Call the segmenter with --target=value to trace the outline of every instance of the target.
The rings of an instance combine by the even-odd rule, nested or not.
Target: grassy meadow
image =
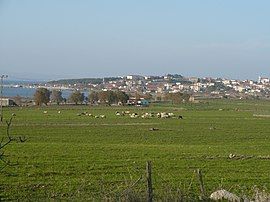
[[[0,172],[0,184],[1,198],[14,200],[21,199],[33,200],[38,199],[82,199],[86,200],[111,198],[117,200],[127,192],[137,195],[144,196],[146,191],[145,168],[146,161],[151,160],[153,168],[153,178],[154,198],[159,199],[166,197],[174,197],[180,194],[189,195],[197,194],[200,190],[194,170],[202,169],[207,195],[219,188],[223,188],[239,194],[249,195],[255,187],[270,191],[269,179],[270,175],[270,117],[270,101],[222,100],[206,100],[196,104],[171,105],[167,104],[155,104],[145,108],[133,107],[77,106],[27,107],[4,108],[5,119],[10,118],[12,113],[17,114],[12,123],[11,132],[12,136],[27,136],[27,141],[23,143],[13,143],[5,148],[5,153],[11,161],[17,165],[4,167]],[[185,119],[170,118],[166,119],[156,118],[131,118],[127,116],[116,116],[114,112],[127,110],[140,114],[147,112],[171,112],[177,115],[182,115]],[[106,118],[95,118],[87,116],[77,116],[77,114],[85,111],[94,115],[105,114]],[[5,136],[6,124],[0,125],[1,138]],[[234,158],[228,158],[231,153]],[[158,129],[153,131],[149,128]],[[47,110],[47,114],[42,113]]]

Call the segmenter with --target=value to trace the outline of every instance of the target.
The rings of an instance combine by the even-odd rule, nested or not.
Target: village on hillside
[[[241,99],[248,98],[258,98],[265,99],[269,98],[270,88],[270,78],[260,77],[259,76],[258,81],[248,80],[237,80],[221,78],[210,78],[186,77],[176,74],[170,74],[163,76],[150,76],[130,75],[122,77],[115,77],[91,80],[93,79],[84,79],[64,80],[52,81],[45,84],[46,87],[51,88],[56,88],[60,89],[67,88],[71,88],[80,90],[85,89],[92,91],[120,90],[130,94],[135,93],[146,94],[150,94],[157,100],[161,98],[166,93],[174,93],[178,92],[190,94],[194,97],[215,98],[237,98]]]
[[[134,105],[149,105],[149,102],[167,101],[172,99],[171,95],[178,95],[183,96],[179,99],[184,102],[196,102],[201,99],[270,99],[270,79],[265,77],[259,77],[257,81],[249,80],[239,80],[220,78],[211,78],[185,77],[178,74],[168,74],[164,76],[152,76],[130,75],[122,77],[93,78],[73,79],[67,79],[45,82],[47,83],[37,83],[5,85],[6,88],[32,88],[36,89],[41,88],[45,88],[51,91],[60,91],[64,90],[86,92],[88,97],[84,96],[84,101],[80,103],[98,104],[101,101],[97,98],[95,101],[89,102],[91,98],[91,94],[101,92],[124,92],[129,98],[125,104]],[[14,97],[2,97],[2,106],[23,105],[35,105],[34,99],[30,97],[26,98],[22,96],[18,96]],[[65,104],[74,102],[67,98],[68,99],[63,99]],[[18,102],[22,103],[24,104],[18,104]]]

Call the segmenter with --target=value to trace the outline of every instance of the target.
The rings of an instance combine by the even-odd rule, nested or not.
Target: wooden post
[[[205,199],[205,195],[206,197],[205,193],[205,189],[203,181],[202,173],[200,169],[197,169],[197,174],[200,187],[201,197],[201,199]]]
[[[153,195],[152,180],[152,168],[151,161],[147,161],[146,166],[147,187],[147,200],[148,202],[152,202],[153,200]]]

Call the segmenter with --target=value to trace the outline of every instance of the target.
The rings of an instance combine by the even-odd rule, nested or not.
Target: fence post
[[[153,200],[153,195],[152,180],[152,165],[151,161],[147,161],[146,165],[146,169],[147,185],[147,200],[148,202],[152,202]]]
[[[200,169],[197,169],[197,174],[199,182],[201,195],[201,199],[205,199],[206,195],[205,193],[205,189],[203,181],[202,173]]]

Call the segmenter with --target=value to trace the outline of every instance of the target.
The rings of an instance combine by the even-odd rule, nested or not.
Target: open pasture
[[[172,105],[168,104],[156,104],[146,108],[129,107],[83,106],[54,106],[38,108],[4,108],[5,118],[11,117],[12,112],[16,114],[10,133],[15,136],[24,135],[29,139],[24,143],[15,143],[5,148],[5,153],[12,162],[18,161],[18,165],[5,167],[0,173],[0,183],[1,197],[7,199],[85,199],[111,197],[120,197],[129,187],[137,193],[145,194],[145,162],[151,159],[153,166],[153,184],[155,197],[160,197],[177,194],[180,190],[186,194],[198,192],[198,184],[193,170],[199,168],[203,171],[206,189],[208,194],[221,187],[235,192],[248,194],[255,185],[262,189],[269,190],[270,162],[270,117],[260,115],[270,115],[270,103],[266,101],[253,101],[207,100],[197,104]],[[175,114],[177,118],[159,118],[155,117],[145,118],[132,118],[128,115],[122,116],[116,116],[117,112],[128,111],[139,114],[148,113],[168,112]],[[6,125],[0,125],[1,137],[5,134]],[[94,116],[78,115],[85,112]],[[104,114],[106,118],[93,118]],[[177,119],[180,114],[184,119]]]

